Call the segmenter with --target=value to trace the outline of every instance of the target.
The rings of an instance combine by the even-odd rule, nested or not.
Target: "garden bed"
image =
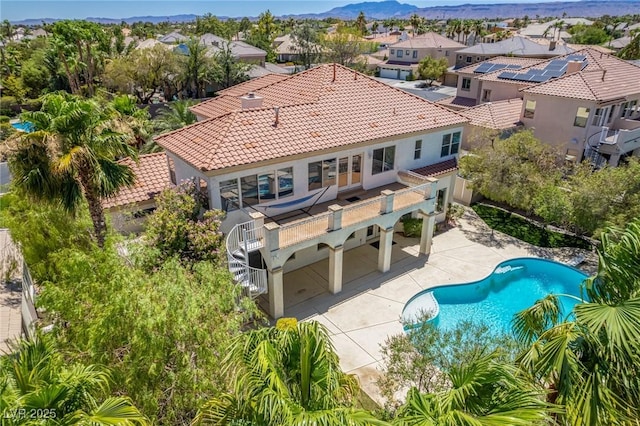
[[[543,228],[521,216],[495,207],[483,204],[475,204],[471,207],[489,227],[518,239],[539,247],[559,248],[564,247],[572,247],[586,249],[590,250],[592,247],[591,243],[581,238],[563,233],[553,231]]]

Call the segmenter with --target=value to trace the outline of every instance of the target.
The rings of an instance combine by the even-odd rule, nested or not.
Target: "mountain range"
[[[538,17],[559,17],[564,15],[572,17],[596,17],[606,15],[615,16],[640,13],[640,0],[602,0],[598,1],[588,0],[573,2],[552,2],[532,3],[468,4],[449,6],[435,6],[422,8],[393,0],[389,1],[356,3],[334,8],[326,12],[311,14],[285,15],[281,18],[313,19],[336,18],[348,20],[356,18],[361,11],[368,19],[407,18],[414,14],[430,19],[445,19],[454,18],[469,19],[492,18],[513,18],[527,15],[531,18]],[[182,14],[169,16],[140,16],[118,19],[94,17],[88,17],[87,20],[105,24],[116,24],[122,22],[132,23],[141,21],[154,23],[165,22],[186,22],[195,20],[197,15],[191,14]],[[13,24],[36,25],[54,22],[55,19],[43,18],[41,19],[29,19],[13,22]],[[221,16],[220,19],[229,19]]]

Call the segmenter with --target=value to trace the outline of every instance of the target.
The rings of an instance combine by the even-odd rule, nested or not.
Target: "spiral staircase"
[[[264,239],[262,227],[256,228],[253,221],[237,224],[232,230],[228,233],[226,243],[228,263],[228,267],[233,276],[234,281],[243,288],[243,295],[248,297],[255,298],[262,294],[267,293],[267,270],[257,268],[250,266],[250,254],[257,251],[262,248]]]

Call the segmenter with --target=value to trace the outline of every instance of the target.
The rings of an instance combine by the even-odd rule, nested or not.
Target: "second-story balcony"
[[[343,195],[334,200],[314,206],[309,217],[297,218],[275,217],[276,222],[265,223],[265,246],[268,251],[286,249],[293,251],[314,244],[331,242],[331,234],[339,231],[347,235],[355,231],[381,222],[381,216],[386,216],[393,223],[403,215],[419,209],[428,214],[434,211],[437,180],[408,172],[399,172],[399,178],[403,183],[398,182],[366,191],[362,191],[351,197]]]
[[[640,148],[640,119],[623,119],[616,122],[616,129],[611,129],[606,126],[602,128],[599,141],[601,145],[600,151],[606,153],[613,153],[614,151],[622,153],[630,152]]]

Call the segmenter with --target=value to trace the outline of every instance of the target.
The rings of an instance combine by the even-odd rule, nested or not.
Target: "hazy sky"
[[[183,1],[179,0],[113,0],[109,1],[101,0],[41,0],[37,1],[23,0],[0,0],[0,19],[19,20],[31,18],[72,18],[79,19],[89,17],[124,18],[135,16],[164,16],[182,14],[203,14],[210,12],[215,15],[236,17],[249,16],[256,16],[267,9],[276,15],[325,12],[335,7],[358,2],[363,0],[332,1],[301,0],[293,1],[237,0]],[[535,2],[540,0],[435,0],[405,1],[401,3],[407,3],[422,7],[441,5],[447,5],[476,3],[480,4],[495,3],[510,3]]]

